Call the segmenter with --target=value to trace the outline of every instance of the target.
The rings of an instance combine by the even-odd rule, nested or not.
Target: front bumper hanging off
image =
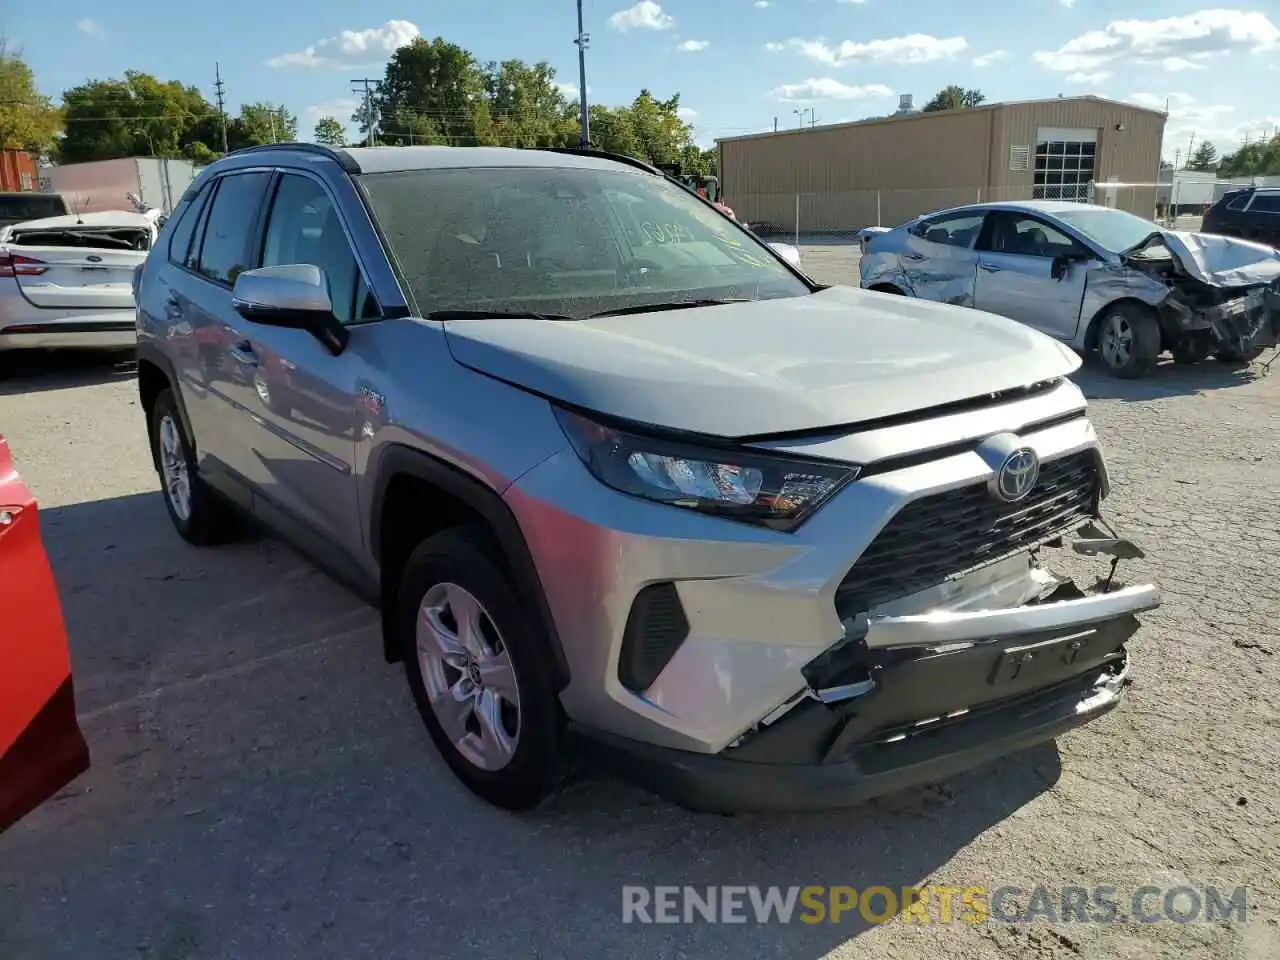
[[[1088,594],[1066,579],[1040,601],[1008,609],[899,616],[858,616],[845,621],[845,637],[804,669],[809,688],[771,724],[757,728],[717,755],[705,755],[637,742],[598,731],[578,731],[592,754],[618,772],[687,808],[713,812],[824,809],[852,806],[875,796],[941,779],[987,761],[1054,738],[1110,711],[1119,703],[1130,678],[1126,643],[1140,626],[1137,615],[1160,604],[1155,586],[1113,588],[1110,575]],[[1121,539],[1095,537],[1077,542],[1077,553],[1110,555],[1112,561],[1142,553]]]

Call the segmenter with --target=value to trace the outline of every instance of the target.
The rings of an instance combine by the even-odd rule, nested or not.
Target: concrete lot
[[[67,359],[0,382],[0,426],[44,508],[45,539],[61,585],[93,770],[0,840],[0,958],[221,960],[438,957],[853,958],[1163,957],[1256,960],[1280,956],[1276,877],[1280,874],[1280,635],[1280,457],[1280,372],[1263,379],[1208,363],[1193,369],[1164,368],[1138,385],[1082,373],[1117,482],[1110,515],[1150,553],[1126,578],[1155,578],[1166,594],[1134,646],[1139,679],[1119,712],[1060,741],[928,789],[851,812],[809,816],[720,818],[691,815],[614,782],[583,782],[539,814],[518,818],[482,806],[452,780],[417,719],[400,671],[382,663],[374,614],[279,544],[264,540],[205,552],[184,545],[171,530],[148,461],[134,382],[127,369]],[[1250,886],[1248,924],[869,924],[852,913],[840,924],[622,926],[623,884],[929,885],[1116,886],[1123,908],[1137,886]],[[825,280],[857,277],[847,245],[806,245],[805,263]]]

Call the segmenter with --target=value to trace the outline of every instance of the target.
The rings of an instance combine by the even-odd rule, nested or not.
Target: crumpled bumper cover
[[[717,755],[704,755],[631,741],[603,732],[574,728],[589,756],[616,772],[690,809],[720,813],[826,809],[853,806],[875,796],[945,778],[989,760],[1050,740],[1111,711],[1121,700],[1130,676],[1126,643],[1140,626],[1137,614],[1160,603],[1154,586],[1136,586],[1087,595],[1065,580],[1057,593],[1036,604],[1005,610],[846,620],[846,639],[805,668],[811,691],[842,691],[839,701],[804,698],[777,721],[754,731]]]

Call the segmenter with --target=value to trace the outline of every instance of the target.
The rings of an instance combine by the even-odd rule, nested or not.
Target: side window
[[[217,191],[210,202],[196,269],[204,276],[216,282],[231,285],[239,274],[248,268],[252,250],[258,211],[269,177],[266,172],[251,172],[220,177]]]
[[[930,218],[919,223],[912,231],[927,241],[956,247],[969,248],[982,227],[985,213],[981,211],[971,211]]]
[[[1248,212],[1253,213],[1280,213],[1280,194],[1256,194],[1253,201],[1249,206]]]
[[[1250,196],[1247,192],[1239,192],[1232,196],[1226,204],[1225,209],[1235,211],[1239,211],[1244,209]]]
[[[308,177],[285,173],[280,177],[270,211],[263,250],[262,266],[310,264],[320,267],[325,273],[335,317],[344,324],[378,318],[378,306],[364,280],[336,209],[320,184]]]
[[[1059,256],[1074,254],[1081,250],[1081,246],[1066,234],[1042,220],[1027,215],[1004,211],[997,211],[992,213],[978,242],[978,249],[987,252],[1003,253],[1052,259]]]
[[[187,206],[171,232],[168,247],[168,258],[172,263],[186,265],[197,223],[201,220],[208,197],[212,191],[207,183]]]

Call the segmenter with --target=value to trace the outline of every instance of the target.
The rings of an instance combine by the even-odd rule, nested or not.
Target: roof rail
[[[564,154],[589,156],[613,161],[637,168],[658,176],[667,176],[661,170],[649,163],[638,158],[623,154],[619,154],[588,147],[571,146],[569,147],[537,147],[533,149]]]
[[[345,150],[339,150],[325,145],[309,142],[278,142],[280,143],[259,144],[241,148],[229,152],[225,156],[237,156],[260,152],[287,151],[311,153],[326,156],[338,162],[349,173],[360,173],[358,165]]]

